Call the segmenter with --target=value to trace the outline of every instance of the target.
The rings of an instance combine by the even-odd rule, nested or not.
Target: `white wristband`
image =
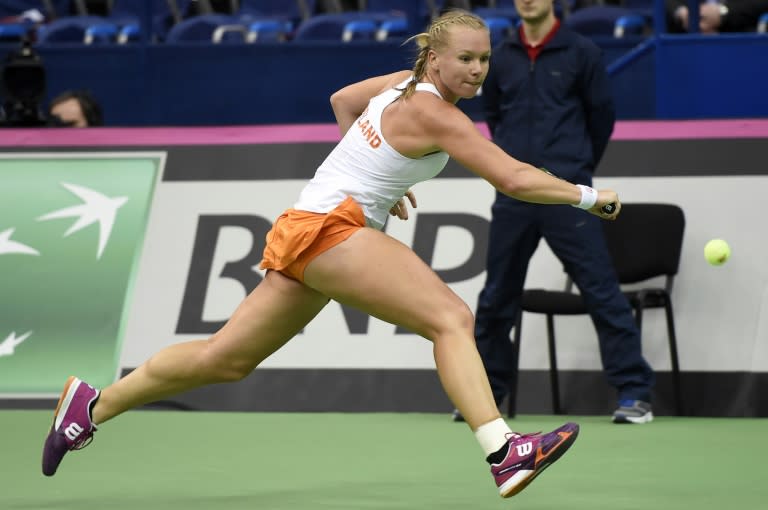
[[[597,201],[598,195],[596,190],[588,186],[577,184],[581,192],[581,198],[579,204],[575,204],[572,206],[587,210],[593,208]]]

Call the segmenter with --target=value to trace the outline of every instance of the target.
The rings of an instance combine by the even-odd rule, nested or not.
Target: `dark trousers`
[[[572,206],[528,204],[500,195],[493,204],[489,240],[486,283],[479,296],[475,329],[477,345],[488,375],[496,402],[500,403],[509,391],[509,381],[517,367],[510,335],[515,323],[529,262],[542,236],[579,289],[587,305],[597,333],[601,358],[607,382],[617,390],[619,399],[637,399],[649,401],[655,375],[642,355],[640,335],[629,303],[621,291],[605,241],[601,219]]]

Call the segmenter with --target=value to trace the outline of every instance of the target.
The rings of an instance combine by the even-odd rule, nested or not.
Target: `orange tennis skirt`
[[[352,197],[348,197],[329,213],[316,213],[292,209],[286,210],[277,220],[266,236],[266,244],[260,265],[261,269],[271,269],[279,271],[287,276],[302,282],[306,266],[317,256],[345,240],[358,230],[366,225],[364,214],[359,204]]]

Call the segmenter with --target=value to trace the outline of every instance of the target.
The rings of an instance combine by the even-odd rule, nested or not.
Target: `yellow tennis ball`
[[[727,242],[721,239],[713,239],[706,243],[704,250],[704,255],[707,261],[712,265],[718,266],[724,264],[729,258],[731,254],[730,248]]]

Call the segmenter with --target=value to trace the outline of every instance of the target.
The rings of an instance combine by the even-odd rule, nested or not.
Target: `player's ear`
[[[427,58],[427,62],[430,68],[434,71],[438,71],[439,67],[438,63],[439,59],[435,51],[431,49],[428,53]]]

